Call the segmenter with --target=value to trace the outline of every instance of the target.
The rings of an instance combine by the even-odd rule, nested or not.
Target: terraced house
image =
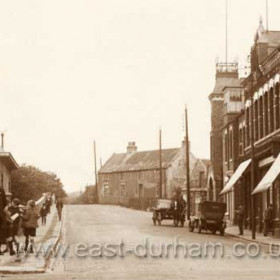
[[[109,159],[101,168],[98,173],[99,202],[106,204],[117,204],[142,209],[146,209],[152,206],[155,201],[159,196],[160,176],[159,150],[146,151],[138,152],[135,142],[130,142],[127,147],[127,153],[115,153]],[[184,195],[186,194],[185,151],[185,145],[183,141],[181,148],[165,149],[162,150],[162,196],[169,199],[173,196],[175,188],[181,187]],[[190,153],[191,189],[191,194],[192,208],[195,213],[201,200],[206,198],[206,181],[209,161],[197,159]]]

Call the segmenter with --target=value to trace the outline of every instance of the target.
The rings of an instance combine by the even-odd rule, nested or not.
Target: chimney
[[[135,142],[129,142],[127,148],[127,153],[129,154],[137,152],[137,147]]]

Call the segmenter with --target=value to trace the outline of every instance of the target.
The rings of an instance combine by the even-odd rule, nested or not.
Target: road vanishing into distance
[[[123,279],[143,279],[147,280],[166,279],[249,279],[260,280],[279,279],[280,267],[280,257],[268,255],[270,248],[266,246],[259,247],[260,251],[257,257],[253,257],[257,252],[257,247],[240,239],[227,236],[214,235],[207,233],[188,232],[187,226],[174,228],[172,221],[164,221],[161,226],[154,226],[151,218],[153,213],[134,210],[116,206],[102,205],[71,205],[65,207],[63,226],[58,255],[51,260],[49,272],[35,275],[10,275],[2,276],[2,279],[52,279]],[[244,249],[248,250],[248,256],[238,257],[244,254]],[[213,256],[214,250],[211,244],[216,246],[216,256]]]

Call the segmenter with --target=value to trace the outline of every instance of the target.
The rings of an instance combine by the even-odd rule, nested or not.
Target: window
[[[264,127],[262,126],[264,126],[263,119],[263,96],[261,96],[259,100],[259,137],[260,139],[263,138]]]
[[[138,179],[142,179],[143,175],[142,177],[142,172],[140,170],[138,173]]]
[[[104,196],[110,196],[110,188],[108,183],[105,183],[103,184]]]
[[[264,114],[264,136],[268,135],[269,132],[268,127],[268,92],[265,92],[264,99],[264,108],[263,106]]]
[[[279,83],[277,83],[275,87],[275,121],[276,129],[280,128],[279,127],[279,116],[280,118],[279,113]]]
[[[121,184],[120,189],[120,196],[123,197],[126,195],[125,184]]]
[[[270,122],[270,132],[273,132],[274,130],[274,91],[272,87],[269,92],[269,106]]]
[[[245,115],[246,119],[246,146],[249,146],[250,144],[250,120],[249,122],[250,118],[250,114],[249,109],[248,107],[246,110],[246,117]]]
[[[199,174],[199,188],[202,188],[203,186],[204,172],[205,171],[200,171]]]
[[[243,129],[242,126],[239,130],[239,155],[242,155],[243,153],[243,136],[244,138],[243,133]]]
[[[259,122],[258,117],[258,100],[256,100],[254,104],[254,130],[255,136],[254,134],[255,140],[256,142],[259,138],[258,127]]]
[[[242,100],[242,92],[240,91],[238,92],[231,92],[230,95],[230,101],[235,102],[241,102]]]
[[[233,133],[231,129],[229,132],[229,159],[232,160],[233,158]]]
[[[225,158],[225,162],[228,162],[228,136],[226,132],[225,131],[224,140],[224,144]]]

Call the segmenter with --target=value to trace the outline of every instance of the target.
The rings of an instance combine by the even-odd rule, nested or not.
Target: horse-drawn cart
[[[161,225],[162,221],[165,220],[173,220],[174,222],[174,226],[177,227],[179,223],[183,228],[185,221],[185,203],[181,201],[179,201],[168,199],[159,199],[158,198],[156,207],[153,208],[153,216],[152,218],[154,225]]]

